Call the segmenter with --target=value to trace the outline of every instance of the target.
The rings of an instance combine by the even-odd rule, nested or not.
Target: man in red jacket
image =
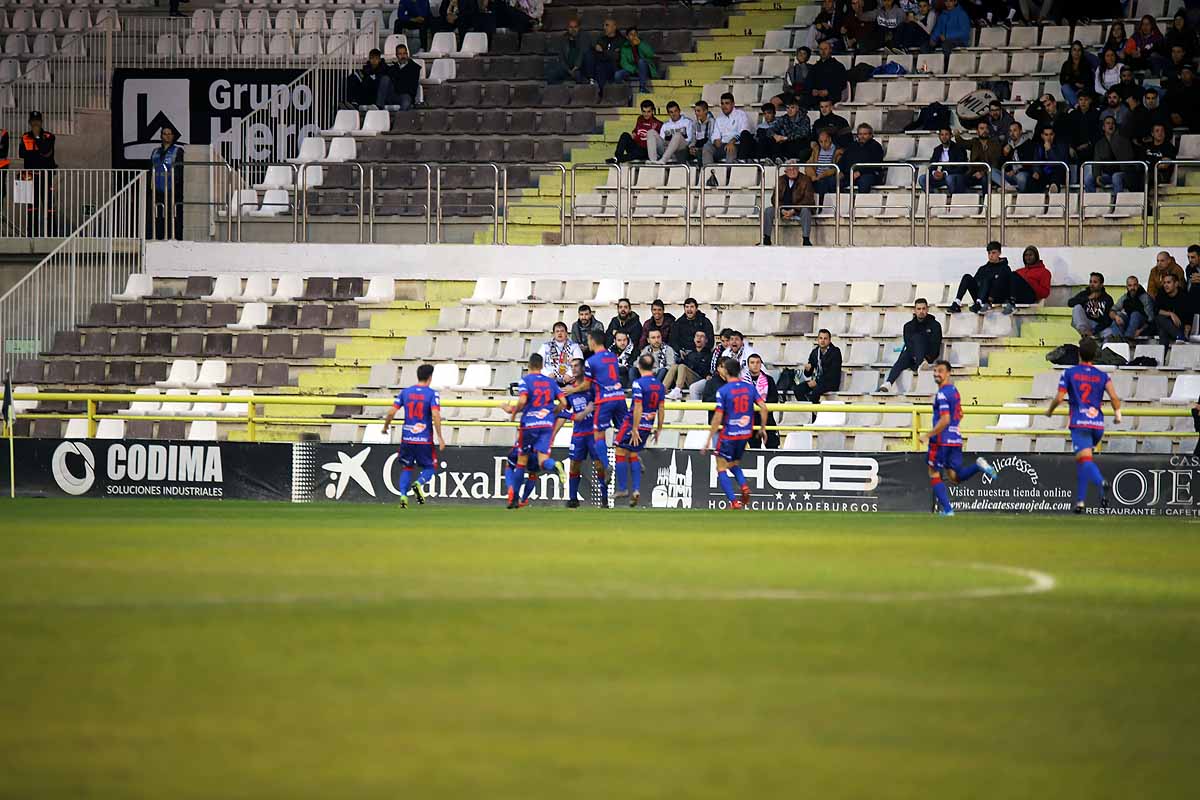
[[[1015,304],[1034,304],[1047,298],[1050,292],[1051,284],[1051,273],[1041,260],[1038,249],[1034,246],[1027,246],[1023,253],[1023,267],[1014,272],[1014,279],[1011,286],[1011,302]]]
[[[655,104],[649,100],[644,100],[641,104],[641,114],[636,122],[632,133],[622,133],[617,144],[614,158],[608,159],[608,163],[625,163],[631,161],[644,161],[648,159],[647,144],[648,133],[652,130],[656,132],[660,131],[663,123],[655,116],[656,112]]]

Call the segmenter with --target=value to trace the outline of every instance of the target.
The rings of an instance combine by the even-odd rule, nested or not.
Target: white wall
[[[147,268],[152,275],[167,277],[236,271],[242,274],[299,272],[321,276],[391,274],[398,278],[471,280],[482,276],[513,277],[623,278],[627,280],[727,280],[740,277],[750,280],[803,280],[956,281],[963,272],[972,272],[987,259],[983,248],[636,247],[603,245],[551,246],[287,244],[156,242],[147,243]],[[1040,253],[1053,275],[1055,285],[1084,284],[1090,271],[1104,272],[1108,284],[1119,284],[1128,273],[1145,277],[1154,263],[1156,248],[1040,248]],[[1014,270],[1021,265],[1022,246],[1011,246],[1004,252]],[[1182,264],[1186,259],[1185,247],[1171,250]]]

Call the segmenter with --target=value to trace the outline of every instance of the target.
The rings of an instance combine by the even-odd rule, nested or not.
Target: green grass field
[[[1195,798],[1200,744],[1200,524],[1179,519],[863,516],[431,507],[303,506],[226,502],[5,500],[0,539],[0,798],[391,798],[435,799],[640,798]]]

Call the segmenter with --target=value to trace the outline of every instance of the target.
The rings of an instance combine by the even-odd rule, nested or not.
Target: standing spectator
[[[23,134],[19,147],[19,154],[23,161],[24,170],[32,172],[34,202],[27,209],[28,229],[33,236],[50,236],[55,234],[56,229],[53,197],[52,176],[46,173],[58,169],[55,157],[55,136],[43,128],[42,114],[38,111],[31,111],[28,118],[30,130]]]
[[[668,342],[678,353],[682,353],[693,346],[696,331],[705,333],[706,347],[712,349],[714,340],[714,332],[712,323],[703,312],[699,310],[697,299],[689,297],[683,303],[684,312],[682,316],[678,317],[672,325]]]
[[[570,339],[581,347],[587,346],[589,333],[594,330],[603,334],[605,330],[603,323],[594,318],[590,305],[585,304],[578,306],[578,317],[576,322],[572,325]]]
[[[914,304],[914,317],[905,324],[902,332],[903,346],[897,360],[891,369],[886,379],[877,390],[881,393],[890,393],[894,391],[896,381],[904,371],[909,370],[915,374],[924,365],[931,365],[940,357],[942,346],[942,329],[939,321],[928,313],[929,307],[926,298],[917,298]]]
[[[358,70],[352,73],[347,79],[346,94],[348,102],[362,111],[365,107],[378,105],[380,79],[386,75],[387,65],[379,49],[370,49],[367,62]]]
[[[1131,339],[1141,336],[1151,322],[1155,320],[1156,316],[1153,298],[1141,285],[1137,276],[1131,275],[1126,280],[1127,291],[1117,299],[1109,314],[1112,323],[1104,330],[1103,338],[1107,340],[1116,339]]]
[[[151,168],[153,175],[153,193],[152,197],[154,228],[153,237],[158,240],[170,238],[183,240],[184,168],[184,148],[178,143],[175,129],[170,125],[163,125],[160,132],[161,144],[151,155]],[[171,211],[168,224],[168,207]]]
[[[677,360],[674,368],[669,368],[662,382],[667,391],[666,400],[681,400],[684,387],[689,387],[693,384],[706,379],[709,375],[712,358],[711,340],[704,330],[696,329],[689,347],[677,351]],[[672,334],[677,333],[674,328]]]
[[[1056,192],[1067,185],[1068,172],[1061,166],[1038,165],[1032,168],[1028,187],[1030,191],[1039,192],[1049,191]],[[1040,142],[1034,147],[1033,160],[1043,162],[1062,162],[1068,165],[1072,162],[1067,146],[1056,141],[1056,131],[1052,128],[1048,127],[1042,130]]]
[[[707,166],[715,161],[715,148],[713,144],[713,138],[715,134],[715,122],[709,111],[709,107],[706,101],[700,100],[694,106],[695,118],[692,122],[691,132],[687,144],[688,159],[694,161],[699,158],[702,166]]]
[[[539,351],[543,360],[542,374],[555,379],[561,387],[573,381],[571,365],[574,360],[583,358],[583,353],[581,347],[569,338],[567,325],[561,321],[554,324],[551,339],[542,345]]]
[[[1095,69],[1094,88],[1097,94],[1105,95],[1109,89],[1115,86],[1119,83],[1121,75],[1121,65],[1118,59],[1117,52],[1111,49],[1105,49],[1102,54],[1099,66]]]
[[[1032,166],[1009,166],[1007,162],[1028,162],[1034,159],[1034,146],[1032,142],[1023,132],[1021,123],[1015,121],[1010,124],[1007,135],[1002,148],[1002,154],[1005,162],[1004,173],[1005,181],[1019,192],[1026,192],[1032,171]]]
[[[1160,343],[1164,345],[1170,345],[1176,342],[1185,342],[1191,333],[1194,313],[1188,294],[1174,275],[1169,274],[1163,277],[1162,289],[1155,299],[1156,316],[1155,321]]]
[[[748,375],[748,360],[751,355],[757,355],[757,351],[749,343],[745,342],[743,334],[739,331],[734,330],[729,333],[727,345],[723,353],[723,357],[736,359],[741,366],[741,375],[744,380]]]
[[[649,100],[643,100],[640,106],[641,113],[635,123],[632,133],[622,133],[619,139],[614,156],[607,162],[611,164],[624,163],[631,161],[646,161],[649,156],[647,143],[649,131],[659,132],[663,124],[655,115],[656,109],[654,103]]]
[[[951,195],[965,190],[964,174],[966,166],[941,166],[948,162],[964,162],[968,159],[965,150],[957,143],[953,141],[951,129],[948,125],[942,125],[938,131],[939,143],[934,149],[931,155],[927,174],[920,175],[919,184],[924,191],[932,191],[936,189],[945,188]]]
[[[813,246],[810,238],[813,209],[816,205],[816,195],[813,182],[808,176],[800,172],[799,165],[790,161],[785,167],[777,182],[772,204],[765,209],[763,224],[763,244],[771,247],[777,207],[780,218],[787,220],[800,220],[803,246]]]
[[[9,134],[7,129],[0,127],[0,169],[8,168],[11,164],[11,160],[9,157]],[[3,182],[0,180],[0,198],[2,198],[3,186]]]
[[[378,88],[379,104],[390,110],[407,110],[412,107],[418,95],[422,68],[410,59],[406,44],[398,44],[395,48],[395,59],[380,79]]]
[[[817,344],[810,353],[804,366],[780,377],[780,391],[786,394],[789,387],[798,402],[819,403],[822,395],[839,391],[842,377],[842,355],[839,348],[832,344],[831,332],[826,329],[820,329],[817,336]]]
[[[546,63],[546,82],[554,84],[570,81],[584,83],[594,78],[594,63],[591,36],[580,29],[580,21],[576,16],[567,21],[566,32],[554,38],[550,48],[550,57]]]
[[[632,383],[630,370],[636,369],[636,349],[635,342],[623,331],[617,331],[610,347],[611,352],[617,357],[620,377],[623,387],[629,389]]]
[[[415,30],[419,32],[419,38],[422,51],[428,50],[434,23],[434,16],[431,10],[429,0],[399,0],[396,11],[396,16],[392,32],[398,34],[408,31]]]
[[[655,299],[651,305],[651,317],[643,323],[638,345],[643,348],[649,343],[650,333],[657,330],[662,336],[662,342],[670,341],[671,330],[675,319],[673,315],[665,312],[665,307],[661,299]]]
[[[640,356],[650,355],[654,362],[655,376],[661,381],[665,378],[668,370],[675,366],[677,359],[674,349],[664,343],[662,333],[658,330],[651,330],[646,343],[640,352]],[[638,373],[631,371],[629,375],[631,383],[639,377]]]
[[[797,47],[794,60],[789,66],[783,78],[783,91],[772,99],[780,109],[786,108],[794,98],[803,110],[811,107],[811,98],[808,85],[811,51],[808,47]]]
[[[717,366],[727,349],[732,332],[728,327],[720,332],[719,338],[714,343],[712,349],[712,356],[708,366],[706,375],[691,384],[689,388],[689,396],[692,401],[701,401],[705,395],[707,388],[713,377],[718,375]]]
[[[611,319],[606,330],[607,341],[615,341],[615,334],[619,331],[624,331],[631,341],[636,341],[641,337],[642,324],[638,314],[632,310],[629,298],[620,298],[617,303],[617,315]]]
[[[759,159],[771,162],[777,157],[777,147],[772,132],[776,119],[776,109],[773,103],[768,102],[761,105],[760,112],[760,117],[754,133],[755,151]]]
[[[682,116],[679,104],[673,100],[667,103],[668,120],[662,124],[661,129],[656,131],[652,129],[647,132],[647,149],[649,161],[653,163],[675,163],[681,160],[686,153],[693,131],[693,121]]]
[[[1160,293],[1163,281],[1166,275],[1172,275],[1181,286],[1185,283],[1185,274],[1182,268],[1168,251],[1160,251],[1156,256],[1156,263],[1149,274],[1146,286],[1147,291],[1157,300]]]
[[[715,118],[715,127],[713,145],[717,159],[728,163],[740,160],[748,160],[754,157],[753,138],[748,117],[742,109],[735,106],[734,96],[727,91],[721,95],[720,101],[722,113]]]
[[[945,8],[939,15],[930,36],[927,52],[931,52],[935,49],[941,50],[944,55],[943,70],[947,70],[951,52],[956,48],[969,46],[972,32],[971,21],[967,14],[959,5],[957,0],[945,0]]]
[[[833,45],[828,39],[818,45],[819,60],[809,68],[809,90],[812,98],[819,103],[823,100],[829,100],[836,103],[841,101],[847,85],[847,72],[845,67],[833,57]]]
[[[817,135],[823,130],[829,130],[832,141],[840,147],[844,147],[852,141],[852,137],[848,120],[835,112],[835,102],[830,99],[822,99],[819,103],[818,117],[811,125],[812,135]]]
[[[655,63],[656,55],[652,47],[640,38],[637,28],[631,27],[626,30],[626,37],[621,47],[619,58],[619,68],[614,77],[615,82],[626,82],[636,75],[639,82],[639,92],[644,94],[650,92],[650,80],[659,77]]]
[[[779,395],[775,380],[763,368],[763,362],[761,356],[753,353],[748,359],[747,364],[748,374],[745,380],[755,386],[758,397],[768,404],[774,404],[779,402]],[[754,431],[747,446],[753,448],[764,447],[770,449],[778,449],[780,444],[779,432],[773,429],[776,424],[773,412],[768,411],[765,444],[761,436],[762,425],[759,416],[755,415]]]
[[[1134,151],[1128,139],[1116,131],[1116,121],[1112,116],[1103,119],[1102,128],[1103,137],[1095,144],[1095,159],[1102,162],[1113,161],[1133,161]],[[1119,193],[1124,189],[1131,176],[1124,167],[1100,167],[1085,167],[1083,177],[1086,191],[1092,192],[1096,191],[1097,186]]]
[[[1200,312],[1200,244],[1191,244],[1187,250],[1186,287],[1192,302],[1193,309]]]
[[[1068,300],[1068,306],[1072,308],[1072,325],[1081,335],[1100,336],[1112,322],[1109,314],[1114,304],[1112,297],[1105,290],[1103,275],[1097,272],[1090,273],[1088,286]]]
[[[806,174],[813,183],[814,190],[821,196],[836,191],[838,170],[835,166],[842,160],[843,150],[834,145],[830,128],[826,128],[818,131],[817,140],[811,144],[811,153],[808,162],[811,166],[806,169]]]
[[[985,118],[976,123],[976,136],[967,143],[966,160],[987,164],[989,169],[974,167],[965,168],[960,182],[967,188],[983,189],[989,179],[997,186],[1002,185],[1003,146],[1001,142],[992,136],[991,126]]]
[[[1167,108],[1173,125],[1186,128],[1193,133],[1200,132],[1200,82],[1195,81],[1195,68],[1188,62],[1181,67],[1178,79],[1169,83],[1166,88]]]
[[[618,30],[616,20],[610,17],[603,21],[603,34],[593,42],[594,78],[600,90],[607,84],[613,81],[620,66],[620,56],[625,40]]]
[[[961,277],[954,301],[949,305],[949,313],[961,313],[961,303],[969,292],[974,301],[968,310],[976,314],[985,313],[994,305],[1004,305],[1004,313],[1009,314],[1013,312],[1011,283],[1013,274],[1006,258],[1001,256],[1001,245],[997,240],[987,244],[987,261],[973,274],[965,274]]]
[[[842,189],[849,187],[850,180],[854,182],[855,190],[860,193],[870,193],[881,180],[882,166],[857,167],[861,164],[881,164],[885,158],[882,146],[873,136],[873,129],[869,124],[863,123],[857,127],[857,139],[844,150],[840,165],[842,172]]]
[[[776,157],[784,159],[805,159],[809,153],[811,130],[808,115],[801,110],[799,99],[792,97],[787,101],[785,114],[776,118],[771,131]]]
[[[1074,41],[1071,46],[1069,54],[1060,71],[1059,78],[1061,91],[1065,101],[1072,106],[1076,105],[1079,95],[1085,91],[1089,92],[1093,90],[1095,85],[1095,69],[1088,60],[1081,41]]]

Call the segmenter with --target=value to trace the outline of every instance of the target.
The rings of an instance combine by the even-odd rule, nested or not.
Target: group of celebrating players
[[[607,507],[608,428],[615,429],[615,498],[628,497],[632,508],[639,505],[642,474],[640,454],[648,442],[657,441],[663,427],[665,388],[655,375],[653,358],[645,354],[637,362],[640,377],[632,385],[631,405],[627,405],[617,356],[607,347],[603,331],[589,333],[590,357],[572,362],[572,382],[564,388],[542,373],[543,357],[535,353],[529,358],[527,374],[519,381],[516,402],[501,406],[519,426],[505,472],[507,509],[528,506],[539,474],[553,470],[568,487],[568,508],[580,507],[579,489],[584,462],[592,460],[601,507]],[[725,383],[718,391],[709,433],[701,453],[706,456],[714,440],[719,483],[732,509],[749,508],[750,490],[740,464],[749,440],[756,435],[765,440],[769,409],[754,385],[741,380],[741,366],[735,358],[719,359],[716,369]],[[1107,374],[1092,365],[1100,345],[1089,336],[1079,343],[1080,364],[1064,370],[1057,394],[1045,413],[1050,416],[1065,398],[1069,404],[1071,438],[1078,469],[1074,512],[1083,513],[1090,484],[1098,488],[1101,507],[1107,506],[1107,485],[1092,455],[1104,432],[1103,397],[1110,397],[1116,423],[1121,422],[1120,401]],[[403,470],[399,483],[400,507],[407,508],[410,489],[422,505],[436,468],[435,435],[438,448],[444,448],[439,396],[429,385],[434,367],[425,363],[417,369],[418,384],[401,390],[384,421],[385,434],[400,409],[405,413],[399,460]],[[952,381],[950,363],[940,359],[933,367],[938,390],[933,401],[934,427],[919,438],[928,443],[927,463],[929,479],[939,515],[954,515],[946,482],[960,484],[981,473],[994,479],[998,471],[982,456],[963,466],[963,439],[958,426],[963,416],[961,398]],[[569,479],[562,463],[550,455],[555,435],[568,420],[572,423]],[[756,431],[753,418],[757,412],[760,422]]]

